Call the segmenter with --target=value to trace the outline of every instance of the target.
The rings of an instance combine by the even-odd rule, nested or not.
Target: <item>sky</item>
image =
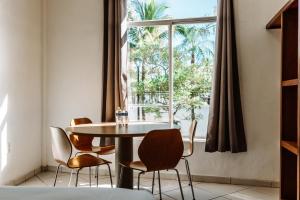
[[[171,18],[187,18],[196,17],[211,16],[215,15],[216,8],[217,4],[217,0],[155,0],[158,2],[165,2],[169,7],[168,11],[167,9],[167,14],[171,16],[173,17]]]

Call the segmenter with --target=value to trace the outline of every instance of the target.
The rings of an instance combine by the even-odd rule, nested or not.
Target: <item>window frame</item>
[[[173,100],[174,88],[173,90],[174,76],[173,72],[174,70],[173,61],[174,57],[173,52],[173,47],[174,27],[175,25],[194,24],[217,23],[217,16],[210,16],[206,17],[191,18],[175,19],[166,19],[156,20],[134,21],[128,21],[127,24],[127,29],[135,27],[159,26],[168,26],[168,42],[169,60],[168,65],[169,63],[169,111],[168,113],[169,123],[173,123],[174,119],[173,112]]]

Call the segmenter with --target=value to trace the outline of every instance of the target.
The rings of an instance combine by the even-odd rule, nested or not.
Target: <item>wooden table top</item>
[[[167,123],[163,123],[143,122],[132,122],[125,126],[117,126],[116,123],[110,123],[90,124],[80,125],[67,127],[65,130],[69,132],[75,133],[79,135],[85,135],[97,137],[141,137],[146,135],[149,131],[154,130],[160,130],[169,129],[173,128],[180,129],[180,126]]]

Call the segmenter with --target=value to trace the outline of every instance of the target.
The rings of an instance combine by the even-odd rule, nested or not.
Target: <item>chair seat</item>
[[[115,153],[115,145],[113,145],[109,146],[102,147],[96,146],[80,146],[75,149],[77,149],[82,153],[96,153],[100,155],[107,155]]]
[[[121,163],[121,165],[123,165],[125,167],[141,171],[146,172],[147,172],[147,168],[142,161],[131,161],[133,162],[129,162]]]
[[[89,154],[84,154],[71,158],[68,162],[68,166],[71,168],[81,168],[88,167],[97,166],[105,164],[108,164],[112,162],[99,158],[98,158]]]
[[[101,155],[105,155],[114,154],[115,152],[115,145],[111,145],[111,146],[100,147],[100,149],[98,149],[97,154]]]

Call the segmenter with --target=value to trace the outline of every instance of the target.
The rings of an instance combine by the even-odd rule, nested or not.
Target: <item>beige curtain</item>
[[[119,107],[123,108],[125,105],[126,93],[127,95],[126,86],[126,71],[127,33],[126,29],[127,15],[127,9],[126,0],[104,0],[104,25],[103,48],[102,89],[102,118],[101,116],[103,122],[111,122],[115,121],[115,110]],[[109,145],[114,144],[114,140],[110,138],[101,138],[101,146]]]
[[[233,153],[243,152],[247,151],[247,147],[243,121],[240,92],[237,57],[236,44],[234,17],[233,0],[219,0],[218,5],[217,35],[216,42],[216,50],[214,76],[212,90],[211,104],[210,106],[208,128],[205,151],[208,152],[213,152],[217,151],[221,152],[230,151]]]

